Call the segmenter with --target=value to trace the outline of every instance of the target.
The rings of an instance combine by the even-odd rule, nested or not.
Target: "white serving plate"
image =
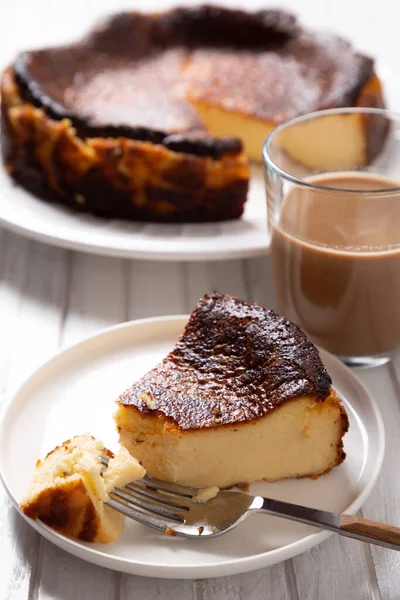
[[[267,254],[269,246],[266,216],[266,204],[262,169],[261,165],[253,165],[248,199],[243,217],[238,220],[219,223],[191,224],[170,224],[140,223],[103,219],[91,215],[76,213],[66,207],[41,201],[22,188],[15,185],[0,165],[0,223],[7,228],[33,239],[57,246],[98,254],[131,258],[168,261],[179,260],[191,261],[231,259]],[[400,78],[392,73],[384,66],[378,65],[377,70],[383,82],[387,103],[390,108],[400,110]]]
[[[87,431],[100,438],[113,450],[117,449],[117,437],[112,418],[115,400],[121,392],[158,362],[174,345],[187,320],[184,315],[135,321],[112,327],[56,355],[36,371],[11,398],[4,413],[0,427],[0,475],[11,501],[18,510],[18,503],[28,488],[36,459],[43,456],[55,446],[74,435]],[[325,540],[332,533],[273,517],[256,515],[249,518],[232,532],[212,540],[174,538],[128,520],[122,535],[115,543],[107,545],[83,543],[65,538],[39,522],[23,518],[43,536],[61,548],[83,559],[108,568],[145,576],[171,578],[191,578],[224,576],[255,570],[293,557]],[[253,493],[333,511],[354,513],[361,507],[375,484],[384,457],[384,429],[377,405],[355,375],[338,360],[322,350],[321,357],[332,377],[334,385],[344,402],[350,418],[350,431],[345,437],[346,459],[344,463],[318,479],[287,480],[274,483],[260,482],[250,486]]]

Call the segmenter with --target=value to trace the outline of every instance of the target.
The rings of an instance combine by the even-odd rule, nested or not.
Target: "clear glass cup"
[[[375,366],[387,361],[400,345],[400,116],[385,110],[356,108],[320,111],[290,121],[276,128],[265,141],[262,153],[265,167],[269,230],[271,237],[271,265],[279,312],[299,325],[316,344],[339,356],[349,365]]]

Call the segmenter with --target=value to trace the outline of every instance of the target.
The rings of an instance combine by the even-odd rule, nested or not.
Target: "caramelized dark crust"
[[[32,502],[25,506],[20,507],[26,515],[34,520],[38,519],[50,527],[65,535],[76,537],[79,540],[91,542],[95,541],[99,531],[100,524],[100,520],[94,509],[93,505],[81,480],[78,481],[74,480],[63,485],[62,489],[54,490],[45,490]]]
[[[69,118],[81,137],[122,137],[164,145],[175,151],[216,158],[243,150],[241,140],[237,138],[211,138],[194,110],[181,94],[175,92],[174,87],[182,80],[193,49],[199,47],[228,47],[234,55],[242,49],[269,51],[279,47],[296,34],[298,27],[294,16],[280,11],[266,10],[251,13],[212,6],[188,8],[182,7],[163,13],[146,14],[133,12],[119,14],[110,18],[79,42],[67,46],[21,53],[13,65],[14,73],[24,99],[56,119]]]
[[[190,85],[194,96],[206,97],[211,104],[226,105],[231,110],[238,110],[277,124],[289,118],[326,107],[352,105],[362,87],[373,75],[373,61],[354,51],[348,42],[334,36],[314,34],[300,27],[293,16],[282,11],[264,10],[252,13],[212,6],[178,8],[168,12],[148,14],[132,12],[117,15],[104,22],[81,41],[67,46],[21,53],[14,64],[13,68],[23,99],[44,110],[48,116],[57,119],[69,118],[80,137],[122,137],[164,145],[174,151],[218,158],[226,154],[238,153],[242,148],[239,138],[211,138],[191,105],[187,102],[184,91],[185,85]]]
[[[29,518],[38,519],[50,527],[65,535],[74,537],[83,541],[92,542],[97,541],[100,528],[100,519],[96,512],[82,480],[65,481],[62,486],[49,488],[42,491],[26,504],[22,504],[20,508]],[[57,446],[46,455],[45,459],[54,453],[68,446],[71,440],[66,440],[63,444]],[[103,447],[102,454],[111,458],[115,455],[109,450]],[[41,463],[40,459],[37,463],[37,468]]]
[[[158,411],[160,416],[169,418],[182,430],[202,429],[245,422],[262,417],[284,402],[304,395],[322,401],[330,395],[331,380],[321,361],[317,350],[298,327],[273,312],[226,295],[214,293],[204,297],[195,307],[182,335],[174,349],[163,361],[119,397],[118,402],[124,405],[133,406],[142,412],[153,414]]]
[[[193,101],[200,101],[261,120],[278,124],[309,112],[335,107],[354,106],[361,90],[373,74],[373,60],[356,53],[348,42],[338,37],[322,35],[306,31],[302,31],[276,49],[266,52],[242,51],[235,55],[230,49],[220,48],[201,49],[194,51],[187,69],[189,96]],[[237,69],[239,59],[241,68]],[[217,63],[218,69],[213,68]]]

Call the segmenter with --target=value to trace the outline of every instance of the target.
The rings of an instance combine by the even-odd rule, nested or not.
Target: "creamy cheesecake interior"
[[[306,121],[281,131],[276,139],[284,153],[277,157],[278,164],[290,172],[298,165],[314,170],[350,170],[367,164],[378,155],[386,138],[388,123],[383,117],[376,117],[373,122],[358,114],[346,114],[329,116],[313,121]],[[242,111],[228,109],[213,98],[214,104],[202,99],[189,98],[208,129],[215,136],[222,136],[236,135],[242,139],[246,155],[250,160],[258,162],[262,159],[262,146],[267,137],[279,123],[267,118],[260,118]],[[384,103],[380,82],[375,73],[360,91],[354,107],[365,107],[384,108]]]
[[[260,162],[262,158],[261,150],[267,135],[277,126],[273,123],[244,114],[237,114],[227,111],[222,108],[198,101],[192,101],[195,107],[197,112],[201,117],[207,128],[215,137],[223,137],[233,135],[241,138],[243,142],[246,155],[251,161]]]
[[[373,117],[357,113],[347,113],[330,115],[314,120],[300,122],[288,128],[284,128],[276,135],[276,141],[285,153],[276,157],[277,164],[283,169],[293,174],[302,175],[298,168],[305,167],[314,171],[336,171],[357,169],[371,163],[380,153],[386,140],[390,122],[383,116],[377,114]],[[383,108],[384,105],[380,80],[374,75],[360,92],[355,108],[362,107]]]
[[[279,134],[279,143],[286,156],[280,157],[280,161],[289,163],[288,170],[292,169],[292,161],[304,167],[315,170],[348,170],[368,163],[368,137],[365,125],[361,116],[357,115],[335,115],[308,122],[301,123],[294,127],[282,130]],[[272,132],[276,124],[245,115],[229,113],[220,108],[198,102],[194,104],[210,132],[215,136],[227,136],[231,134],[240,136],[243,141],[246,154],[250,160],[257,162],[261,161],[263,144],[268,135]]]
[[[213,486],[228,488],[238,483],[249,483],[259,480],[273,481],[293,477],[318,476],[328,471],[342,460],[343,410],[336,396],[332,395],[322,403],[306,397],[287,402],[262,418],[246,423],[199,431],[182,431],[172,425],[168,420],[143,414],[135,408],[119,405],[115,417],[119,429],[120,441],[143,465],[151,476],[184,485],[202,488]]]

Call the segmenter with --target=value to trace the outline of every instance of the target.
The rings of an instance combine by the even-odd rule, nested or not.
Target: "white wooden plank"
[[[388,366],[395,388],[396,397],[400,402],[400,391],[399,387],[400,377],[400,352],[398,351],[394,356],[392,360]]]
[[[203,297],[207,293],[213,292],[213,284],[215,287],[215,280],[211,284],[210,274],[211,266],[207,263],[200,262],[198,263],[189,263],[185,265],[185,274],[186,296],[188,305],[187,308],[187,312],[190,313],[199,299]]]
[[[205,294],[215,291],[231,294],[242,299],[248,299],[248,289],[246,277],[245,264],[246,261],[234,260],[235,261],[200,263],[190,263],[185,265],[185,273],[186,271],[185,284],[187,289],[188,313],[192,310],[197,301]]]
[[[39,587],[37,591],[38,599],[43,600],[113,600],[115,596],[115,579],[118,575],[112,571],[90,564],[67,553],[43,539],[43,560]]]
[[[66,251],[34,242],[29,242],[29,267],[26,274],[17,321],[13,328],[12,340],[9,347],[12,357],[9,378],[9,388],[14,389],[35,369],[57,351],[59,345],[60,333],[62,322],[62,312],[66,290],[65,286],[67,270]]]
[[[2,342],[0,345],[0,407],[4,398],[8,382],[9,369],[11,357],[10,346],[12,342],[14,329],[18,316],[18,312],[20,307],[21,293],[26,273],[29,256],[28,248],[29,244],[27,240],[0,229],[1,234],[0,249],[0,334]]]
[[[205,596],[207,600],[258,600],[262,599],[285,600],[295,600],[290,590],[290,584],[285,574],[284,565],[280,564],[266,569],[235,576],[208,580],[205,585]]]
[[[38,536],[34,531],[17,513],[9,501],[2,485],[0,483],[0,554],[1,558],[0,569],[0,598],[6,600],[19,600],[28,598],[29,592],[31,570],[34,563],[38,544]]]
[[[373,597],[368,567],[365,560],[363,543],[334,536],[318,546],[296,558],[292,560],[295,575],[299,598],[307,598],[307,600],[336,600],[340,598],[345,598],[351,589],[351,600],[365,600]]]
[[[100,329],[124,321],[126,316],[127,281],[126,274],[126,262],[120,259],[102,257],[80,253],[71,253],[70,277],[68,283],[68,297],[65,308],[65,322],[62,333],[62,346],[71,345],[94,333]]]
[[[124,320],[126,312],[126,280],[123,260],[111,259],[88,255],[71,253],[69,262],[70,272],[67,277],[68,287],[67,299],[64,306],[64,320],[61,341],[64,346],[74,343],[104,327],[109,326]],[[38,591],[38,600],[49,600],[54,598],[71,599],[87,599],[108,600],[114,596],[118,575],[112,571],[95,566],[70,556],[44,541],[40,581]]]
[[[184,283],[184,265],[180,263],[170,263],[139,261],[129,261],[128,266],[128,319],[134,319],[173,314],[181,314],[186,312],[186,289]]]
[[[24,240],[8,233],[3,240],[4,244],[1,249],[2,265],[2,275],[0,287],[0,314],[6,317],[1,320],[0,331],[2,344],[7,350],[10,366],[6,378],[7,395],[41,362],[57,349],[60,326],[60,307],[62,303],[65,252]],[[39,542],[39,537],[17,514],[5,497],[5,491],[0,489],[0,538],[1,542],[0,581],[0,597],[10,599],[27,598],[30,586],[35,583],[30,576],[31,568],[36,572]]]
[[[227,293],[247,301],[248,291],[245,278],[244,265],[244,261],[240,260],[231,260],[233,261],[219,262],[212,262],[208,263],[208,272],[210,289],[204,291],[212,291],[214,290],[223,293]]]
[[[266,308],[276,309],[276,301],[272,281],[272,276],[269,256],[262,256],[244,261],[245,275],[250,292],[250,300]]]
[[[400,422],[399,393],[398,381],[396,382],[391,378],[388,366],[384,366],[372,369],[360,370],[356,372],[374,396],[380,407],[384,423],[386,435],[386,448],[384,462],[381,474],[376,487],[363,507],[363,513],[365,517],[395,525],[400,526],[400,479],[398,475],[399,463],[398,459],[399,451]],[[400,596],[400,553],[382,548],[370,546],[382,599],[387,600],[397,600]]]
[[[193,583],[189,580],[169,580],[123,575],[121,583],[121,600],[191,600],[193,592]]]

